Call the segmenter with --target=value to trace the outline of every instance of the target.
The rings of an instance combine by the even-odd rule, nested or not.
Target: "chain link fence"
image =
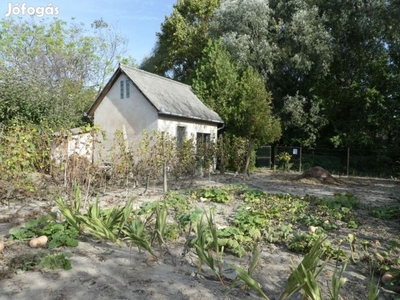
[[[295,147],[275,146],[277,147],[263,146],[257,152],[257,166],[261,166],[262,162],[270,161],[270,164],[265,164],[265,167],[270,167],[274,169],[283,169],[288,166],[292,171],[297,171],[301,172],[313,166],[321,166],[332,174],[340,175],[355,176],[388,177],[400,177],[400,154],[393,150],[383,149],[368,149],[346,148],[315,148]],[[290,159],[286,164],[283,160],[287,158]],[[270,158],[268,159],[268,153],[270,153]]]

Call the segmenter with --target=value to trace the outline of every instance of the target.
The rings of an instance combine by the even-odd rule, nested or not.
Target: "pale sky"
[[[160,32],[160,26],[164,19],[172,13],[173,6],[178,0],[71,0],[40,0],[12,1],[2,0],[0,6],[0,18],[15,18],[19,17],[28,18],[32,18],[28,13],[39,7],[44,7],[44,18],[51,18],[51,12],[55,17],[69,22],[73,16],[76,22],[84,22],[88,30],[93,21],[101,18],[110,25],[114,27],[125,37],[129,40],[127,54],[135,58],[139,64],[144,57],[150,55],[156,41],[156,32]],[[12,13],[8,16],[6,16],[9,11],[9,7],[13,8],[15,13],[19,12],[18,16]],[[22,15],[22,5],[25,3],[24,15]],[[33,18],[39,18],[36,10]],[[58,8],[58,14],[55,16],[56,8]]]

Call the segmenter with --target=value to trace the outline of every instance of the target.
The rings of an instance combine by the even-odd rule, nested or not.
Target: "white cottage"
[[[156,130],[167,133],[177,138],[178,143],[185,138],[193,137],[205,139],[216,138],[218,129],[224,123],[219,115],[204,104],[193,92],[190,86],[185,84],[135,68],[124,65],[120,65],[87,113],[89,117],[94,118],[94,124],[100,126],[107,136],[104,147],[111,148],[112,138],[117,130],[121,130],[129,143],[138,140],[144,130],[149,131]]]

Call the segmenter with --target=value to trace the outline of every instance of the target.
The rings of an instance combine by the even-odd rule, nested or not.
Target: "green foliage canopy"
[[[269,143],[278,139],[281,133],[279,120],[275,119],[272,115],[271,102],[271,95],[266,91],[263,79],[254,69],[248,68],[243,71],[235,64],[231,60],[230,54],[227,51],[221,41],[215,41],[209,40],[208,44],[203,53],[203,59],[200,61],[193,80],[193,89],[200,98],[220,115],[226,123],[227,130],[232,133],[258,143]]]
[[[328,133],[331,142],[338,146],[380,147],[399,148],[400,144],[400,121],[399,117],[400,105],[399,93],[400,55],[400,27],[397,14],[400,10],[399,1],[385,1],[381,0],[365,1],[356,1],[351,2],[341,1],[334,4],[328,1],[321,2],[319,6],[320,13],[326,16],[325,27],[329,29],[334,42],[331,46],[333,59],[330,67],[330,71],[324,79],[318,82],[318,87],[316,91],[323,99],[329,124]]]
[[[250,1],[224,0],[216,11],[210,27],[213,37],[222,39],[233,59],[243,68],[250,66],[262,74],[266,88],[272,93],[274,112],[280,115],[284,131],[283,143],[301,142],[303,144],[311,145],[315,143],[319,130],[326,122],[318,106],[313,103],[314,97],[312,92],[315,88],[316,79],[328,73],[331,59],[330,45],[331,39],[329,32],[323,25],[324,17],[319,15],[318,7],[307,1]],[[299,98],[303,104],[299,106]],[[297,117],[295,122],[291,119]]]
[[[16,20],[12,18],[0,20],[0,122],[6,124],[14,120],[39,124],[45,122],[51,123],[53,128],[76,126],[80,126],[83,112],[88,108],[94,99],[96,94],[105,83],[124,52],[125,39],[100,19],[92,24],[92,35],[87,32],[82,24],[69,23],[56,19],[51,21]]]
[[[161,32],[157,34],[158,40],[152,55],[144,60],[141,66],[142,69],[161,75],[167,75],[178,81],[190,83],[192,74],[195,69],[200,58],[203,50],[206,45],[209,34],[209,24],[214,11],[219,5],[220,0],[178,0],[174,6],[172,14],[165,18],[164,22],[161,26]]]
[[[262,75],[267,92],[271,91],[273,112],[281,118],[283,133],[279,143],[308,146],[325,145],[341,147],[373,147],[377,145],[396,149],[400,148],[400,104],[398,88],[400,81],[400,24],[397,19],[400,8],[399,1],[374,0],[368,1],[357,0],[353,1],[277,0],[266,1],[260,0],[183,1],[179,0],[174,8],[174,13],[163,23],[154,54],[143,64],[153,71],[189,83],[204,53],[202,49],[207,45],[207,39],[222,40],[236,65],[242,70],[251,67]],[[225,103],[224,109],[219,111],[222,116],[235,108],[233,103],[221,99],[230,97],[228,88],[218,91],[215,85],[212,94],[215,102]],[[224,83],[217,80],[216,84]]]

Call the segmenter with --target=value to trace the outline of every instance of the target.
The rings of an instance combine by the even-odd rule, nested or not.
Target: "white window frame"
[[[187,128],[186,126],[178,125],[177,128],[177,132],[176,136],[177,140],[177,147],[178,149],[182,147],[184,141],[186,140]],[[182,137],[180,137],[180,132],[182,132]]]
[[[123,99],[124,99],[124,80],[121,80],[120,83],[120,98]]]
[[[125,84],[126,86],[126,98],[130,98],[130,81],[128,80],[127,79]]]

